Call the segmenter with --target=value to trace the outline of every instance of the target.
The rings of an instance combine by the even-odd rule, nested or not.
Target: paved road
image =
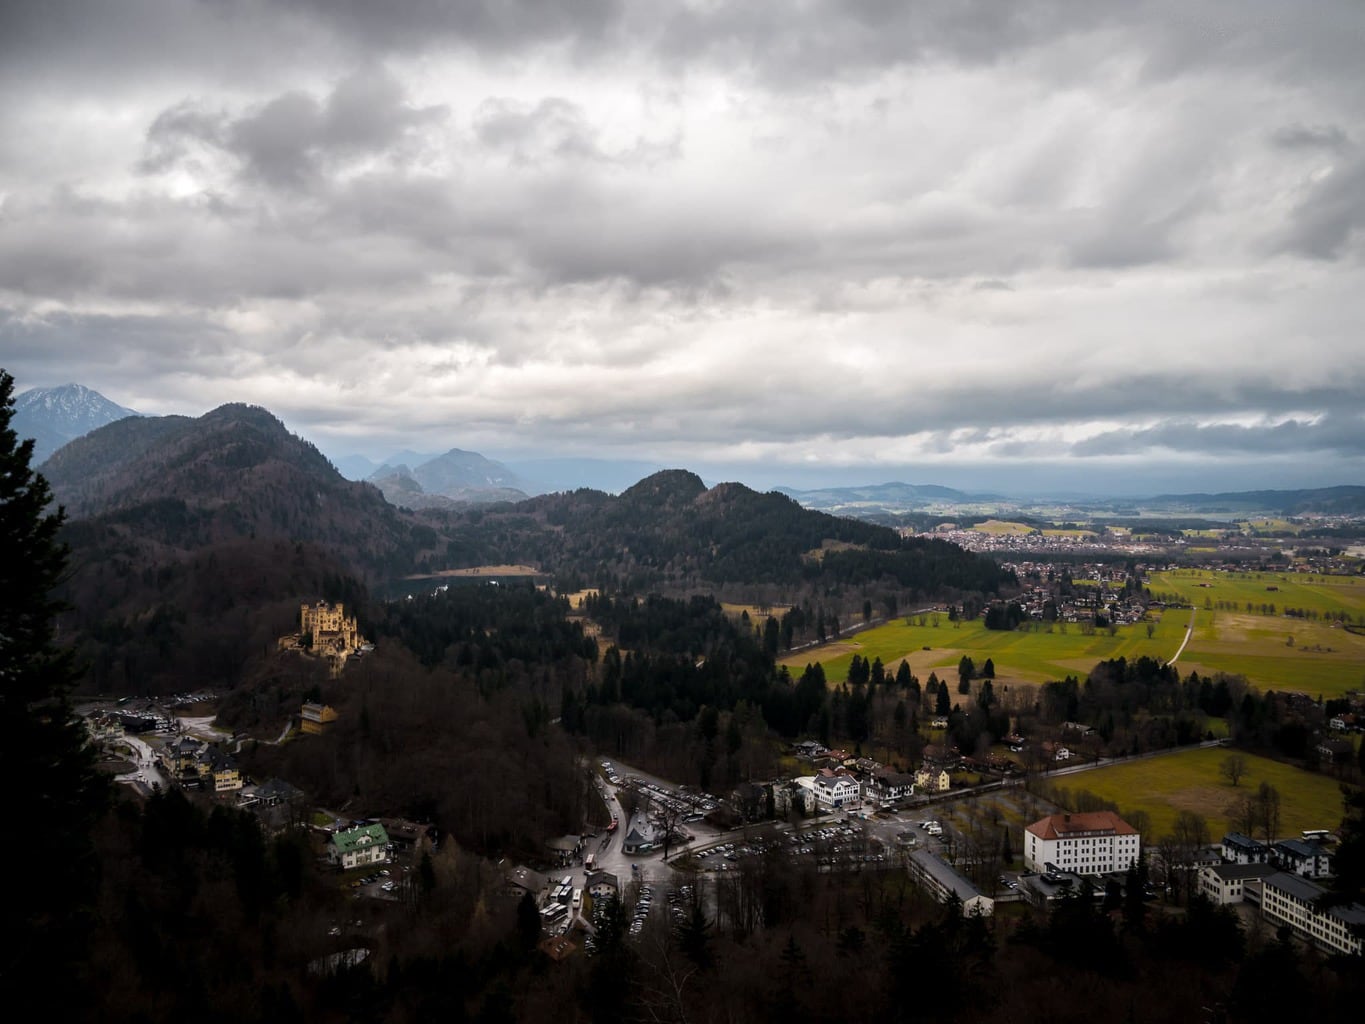
[[[142,782],[149,787],[158,786],[164,791],[168,788],[166,779],[161,774],[152,748],[144,741],[135,736],[126,735],[122,738],[135,752],[138,766],[136,770],[118,777],[118,781],[125,782],[130,784]]]

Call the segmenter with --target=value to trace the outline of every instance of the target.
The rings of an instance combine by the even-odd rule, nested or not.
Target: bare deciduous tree
[[[1241,778],[1247,774],[1248,764],[1246,757],[1238,752],[1225,756],[1220,765],[1220,772],[1223,777],[1227,778],[1233,787],[1237,787]]]

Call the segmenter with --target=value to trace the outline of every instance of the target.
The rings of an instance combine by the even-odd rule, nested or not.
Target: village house
[[[197,761],[205,749],[206,744],[191,737],[184,737],[167,745],[161,752],[161,758],[163,765],[169,774],[178,779],[194,776],[197,772]]]
[[[517,865],[511,868],[504,875],[505,890],[509,895],[518,896],[528,892],[539,903],[548,885],[548,878],[544,875],[524,866]]]
[[[1025,863],[1031,871],[1045,871],[1052,867],[1085,875],[1094,875],[1126,870],[1139,859],[1141,838],[1136,830],[1112,811],[1054,814],[1031,824],[1025,830]]]
[[[359,825],[333,833],[327,847],[328,862],[343,869],[388,861],[388,836],[382,824],[374,823],[365,825]]]
[[[1221,845],[1221,856],[1227,862],[1241,865],[1266,863],[1269,859],[1269,849],[1266,845],[1240,833],[1235,832],[1224,835]]]
[[[1349,739],[1337,738],[1323,738],[1316,746],[1316,752],[1323,765],[1336,765],[1348,763],[1354,754],[1354,747]]]
[[[914,788],[922,793],[933,793],[946,792],[950,789],[951,783],[950,777],[946,769],[939,768],[926,764],[915,773],[913,783]]]
[[[197,764],[197,772],[205,787],[215,793],[234,792],[242,789],[243,781],[237,763],[233,757],[215,747],[210,747],[200,755]]]
[[[123,721],[120,716],[106,712],[100,712],[83,719],[88,734],[93,742],[98,743],[121,739],[125,733]]]
[[[885,769],[873,774],[867,786],[868,796],[879,804],[886,805],[907,798],[915,792],[915,775]]]
[[[300,730],[302,734],[315,735],[321,734],[338,718],[338,714],[330,705],[307,702],[302,705],[300,713]]]
[[[609,898],[619,898],[620,887],[618,878],[615,874],[605,871],[592,871],[587,874],[584,886],[594,901]]]
[[[1270,860],[1283,871],[1307,878],[1321,878],[1331,874],[1330,866],[1331,856],[1319,843],[1291,839],[1275,843],[1270,849]]]

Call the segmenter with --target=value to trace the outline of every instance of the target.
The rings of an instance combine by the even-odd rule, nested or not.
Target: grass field
[[[1228,810],[1233,803],[1266,781],[1279,791],[1281,802],[1281,836],[1297,837],[1304,828],[1336,828],[1343,816],[1342,798],[1337,780],[1258,756],[1243,753],[1250,768],[1235,789],[1220,774],[1219,765],[1230,752],[1224,748],[1200,748],[1088,771],[1056,779],[1056,786],[1074,791],[1086,790],[1116,804],[1122,812],[1144,810],[1151,816],[1153,838],[1170,833],[1179,810],[1191,810],[1206,818],[1214,842],[1233,828]]]
[[[1197,570],[1153,574],[1148,585],[1154,594],[1175,593],[1198,608],[1194,634],[1179,663],[1182,671],[1241,673],[1263,690],[1296,690],[1326,697],[1340,696],[1348,690],[1365,687],[1365,637],[1325,622],[1258,613],[1262,604],[1274,604],[1278,613],[1287,607],[1310,609],[1326,616],[1341,609],[1356,618],[1365,617],[1365,579],[1286,573],[1225,573]],[[1235,603],[1242,611],[1217,610],[1219,601]],[[1245,612],[1248,601],[1256,611]],[[1213,609],[1204,609],[1206,598]]]
[[[1177,665],[1182,672],[1242,674],[1261,690],[1292,690],[1330,698],[1365,687],[1365,637],[1323,620],[1313,621],[1279,615],[1285,607],[1311,609],[1325,616],[1339,609],[1365,620],[1365,579],[1279,573],[1219,573],[1196,569],[1152,574],[1150,588],[1154,594],[1174,594],[1194,605],[1194,632]],[[932,671],[955,681],[958,662],[965,653],[980,667],[988,657],[994,661],[997,682],[1039,683],[1075,675],[1082,677],[1101,660],[1123,656],[1131,659],[1145,655],[1165,661],[1175,655],[1191,617],[1189,610],[1174,608],[1148,615],[1155,632],[1149,639],[1145,623],[1120,628],[1114,637],[1101,629],[1086,637],[1075,624],[1047,631],[988,631],[981,622],[952,623],[942,614],[937,627],[897,620],[835,643],[790,654],[780,660],[796,673],[813,661],[821,663],[832,686],[844,681],[853,655],[880,660],[891,674],[904,659],[922,681]],[[1218,601],[1235,602],[1240,611],[1217,610]],[[1260,606],[1274,603],[1277,615],[1260,614]],[[1204,608],[1205,597],[1214,608]],[[1244,611],[1249,601],[1255,610]]]
[[[1086,637],[1074,623],[1066,627],[1066,633],[1058,623],[1052,632],[987,630],[981,622],[950,623],[944,614],[938,626],[908,624],[903,619],[856,634],[846,641],[789,655],[781,660],[796,672],[812,661],[821,663],[831,683],[844,681],[854,653],[869,660],[880,658],[888,671],[893,673],[902,659],[909,661],[912,671],[923,681],[932,670],[956,680],[956,668],[963,654],[970,656],[979,669],[988,657],[994,662],[997,685],[1003,682],[1039,683],[1072,675],[1084,676],[1098,661],[1123,655],[1129,659],[1145,655],[1166,660],[1176,653],[1190,614],[1183,610],[1171,610],[1159,619],[1153,618],[1154,634],[1148,639],[1145,624],[1120,628],[1112,638],[1105,629]]]
[[[1243,572],[1235,573],[1191,569],[1151,573],[1148,585],[1153,594],[1174,593],[1201,609],[1206,599],[1216,606],[1218,601],[1232,601],[1244,608],[1248,602],[1258,608],[1263,604],[1274,604],[1278,610],[1297,608],[1327,613],[1342,609],[1356,616],[1365,615],[1365,578],[1281,572]]]
[[[1024,523],[991,519],[971,527],[973,531],[993,536],[1024,535],[1034,532],[1034,527]]]

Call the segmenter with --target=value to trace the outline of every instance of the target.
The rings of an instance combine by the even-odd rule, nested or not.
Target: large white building
[[[826,776],[822,774],[814,777],[813,788],[818,803],[827,810],[858,805],[861,798],[861,788],[859,782],[851,776],[841,775]]]
[[[1318,910],[1316,903],[1326,890],[1317,884],[1293,874],[1282,872],[1267,877],[1261,884],[1261,908],[1263,917],[1271,921],[1289,925],[1296,934],[1322,948],[1346,955],[1362,956],[1362,941],[1352,930],[1365,924],[1365,906],[1353,904]]]
[[[1051,867],[1083,875],[1099,874],[1126,870],[1139,859],[1141,838],[1136,830],[1112,811],[1055,814],[1029,825],[1025,831],[1025,860],[1029,870],[1043,872]]]

